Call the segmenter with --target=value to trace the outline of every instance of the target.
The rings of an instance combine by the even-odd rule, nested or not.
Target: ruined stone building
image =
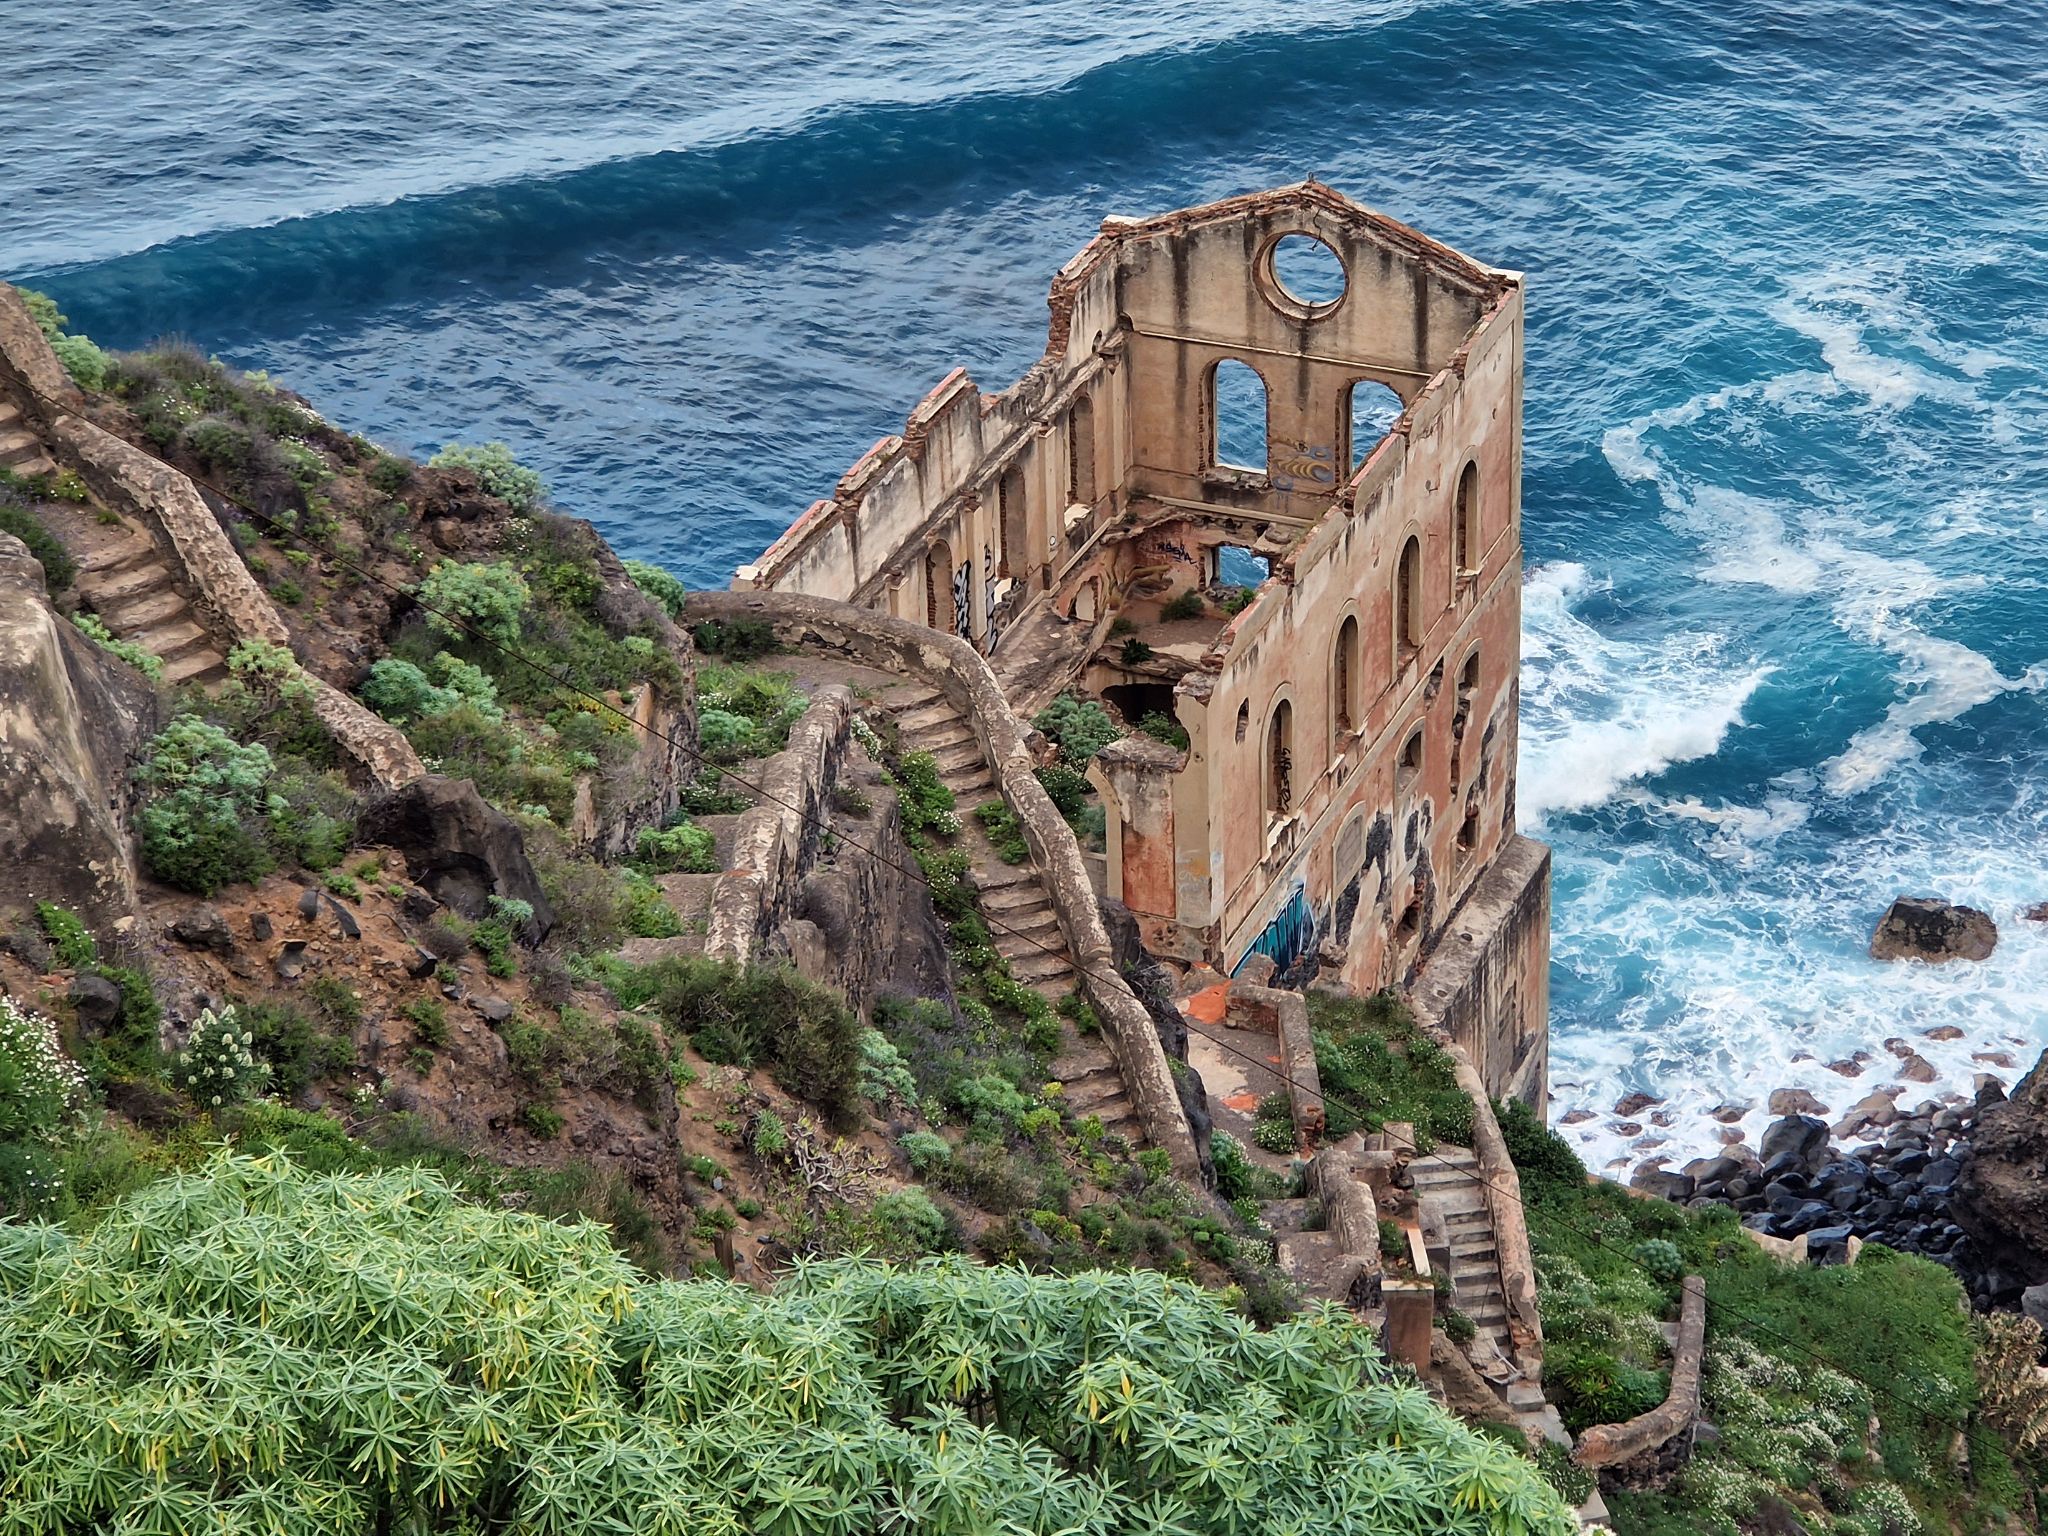
[[[1311,958],[1361,992],[1393,985],[1469,1050],[1490,1091],[1543,1103],[1548,959],[1549,851],[1515,832],[1523,294],[1519,275],[1483,265],[1314,182],[1146,219],[1111,219],[1054,280],[1047,351],[1016,386],[989,396],[957,370],[735,579],[735,586],[829,597],[957,633],[985,654],[1023,719],[1063,690],[1098,698],[1130,724],[1163,715],[1186,732],[1184,749],[1139,732],[1106,749],[1090,771],[1107,809],[1099,888],[1130,907],[1155,953],[1232,972],[1260,953],[1289,973]]]

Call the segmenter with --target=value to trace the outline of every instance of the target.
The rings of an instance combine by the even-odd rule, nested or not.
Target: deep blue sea
[[[12,52],[0,125],[0,272],[51,290],[81,329],[114,346],[175,332],[299,387],[335,419],[405,450],[500,437],[623,550],[719,585],[955,363],[999,388],[1039,353],[1049,277],[1108,212],[1142,214],[1313,174],[1529,281],[1521,818],[1557,849],[1553,1073],[1558,1105],[1602,1112],[1575,1130],[1598,1165],[1627,1152],[1606,1110],[1638,1086],[1689,1110],[1803,1083],[1836,1108],[1894,1075],[1880,1042],[1903,1035],[1966,1089],[1977,1053],[2008,1052],[2024,1067],[2048,1038],[2048,933],[2018,915],[2048,894],[2042,754],[2048,740],[2048,6],[2021,3],[1325,3],[721,4],[628,0],[478,6],[446,0],[90,0],[51,18],[0,0]],[[1864,955],[1872,921],[1899,891],[1934,891],[1990,909],[2005,937],[1985,966],[1885,969]],[[1879,1058],[1855,1085],[1820,1065],[1861,1047]],[[1712,1139],[1685,1115],[1670,1147]]]

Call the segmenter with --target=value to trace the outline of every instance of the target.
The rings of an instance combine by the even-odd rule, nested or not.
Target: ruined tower
[[[843,600],[957,633],[985,654],[1024,718],[1064,690],[1098,698],[1130,724],[1155,726],[1104,749],[1089,771],[1106,812],[1098,886],[1131,909],[1155,952],[1231,972],[1259,953],[1289,972],[1311,958],[1361,992],[1393,986],[1468,1050],[1491,1091],[1543,1103],[1548,961],[1549,851],[1514,830],[1520,582],[1522,283],[1312,181],[1143,220],[1111,219],[1054,281],[1047,351],[1015,387],[987,396],[956,370],[734,582]]]

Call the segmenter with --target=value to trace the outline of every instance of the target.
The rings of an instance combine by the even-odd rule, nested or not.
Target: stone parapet
[[[1306,1001],[1302,993],[1248,984],[1241,979],[1231,982],[1226,999],[1226,1019],[1232,1024],[1257,1028],[1274,1034],[1278,1043],[1279,1073],[1286,1088],[1296,1133],[1311,1147],[1322,1138],[1325,1125],[1325,1102],[1321,1089]]]
[[[918,677],[938,688],[966,719],[1004,800],[1016,815],[1075,967],[1080,988],[1100,1020],[1148,1140],[1168,1153],[1172,1167],[1184,1178],[1200,1180],[1200,1157],[1152,1018],[1117,969],[1079,845],[1034,774],[1035,759],[988,663],[959,637],[836,601],[785,593],[741,591],[690,595],[690,620],[749,618],[769,623],[784,644],[833,651],[897,675]]]
[[[1700,1275],[1687,1275],[1682,1282],[1681,1311],[1667,1398],[1661,1405],[1622,1423],[1591,1426],[1582,1433],[1571,1460],[1590,1471],[1617,1467],[1657,1450],[1692,1428],[1698,1417],[1706,1319],[1705,1281]]]
[[[1522,1370],[1532,1378],[1540,1378],[1543,1342],[1541,1320],[1537,1305],[1535,1273],[1519,1181],[1484,1083],[1468,1055],[1455,1042],[1446,1045],[1459,1086],[1473,1102],[1473,1151],[1478,1166],[1484,1202],[1493,1228],[1509,1335]]]

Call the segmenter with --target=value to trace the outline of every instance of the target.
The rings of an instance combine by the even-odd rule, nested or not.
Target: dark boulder
[[[1829,1129],[1823,1121],[1808,1115],[1792,1115],[1776,1120],[1764,1133],[1759,1149],[1767,1171],[1778,1157],[1790,1154],[1797,1158],[1805,1171],[1811,1171],[1825,1153],[1828,1145]]]
[[[114,983],[96,974],[80,974],[72,980],[68,992],[81,1033],[90,1038],[103,1034],[119,1015],[124,999],[123,991]]]
[[[2048,1281],[2048,1052],[2044,1054],[2003,1103],[1981,1104],[1968,1156],[1955,1179],[1951,1199],[1953,1217],[1981,1251],[1987,1268],[2001,1269],[2022,1285]]]
[[[359,820],[359,838],[367,845],[392,847],[406,858],[409,876],[440,902],[474,921],[488,916],[491,896],[526,902],[534,913],[519,935],[528,943],[537,942],[553,926],[553,911],[536,878],[520,829],[511,819],[487,803],[470,782],[428,774],[369,804]]]
[[[1869,947],[1873,958],[1885,960],[1908,958],[1937,963],[1956,959],[1981,960],[1988,958],[1997,943],[1997,929],[1991,917],[1979,909],[1952,904],[1939,898],[1901,897],[1895,900],[1877,926]]]
[[[1642,1193],[1676,1203],[1682,1203],[1693,1196],[1696,1180],[1685,1174],[1647,1168],[1637,1169],[1630,1181],[1630,1187]]]
[[[210,905],[203,905],[193,909],[172,922],[169,927],[171,937],[187,947],[211,950],[220,953],[233,952],[235,941],[227,921],[218,909]]]

